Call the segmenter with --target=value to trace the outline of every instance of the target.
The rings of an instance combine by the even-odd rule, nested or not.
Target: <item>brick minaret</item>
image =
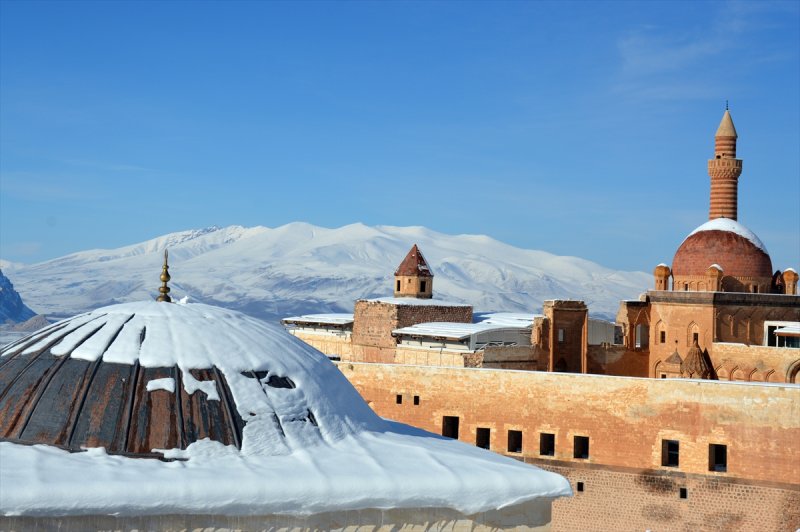
[[[742,160],[736,158],[736,144],[738,136],[727,107],[715,136],[715,158],[708,161],[708,171],[711,179],[709,220],[723,217],[737,220],[737,207],[738,179],[742,171]]]

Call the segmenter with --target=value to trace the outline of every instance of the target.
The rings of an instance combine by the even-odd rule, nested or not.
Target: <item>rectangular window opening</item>
[[[476,446],[485,449],[490,449],[490,432],[491,432],[489,428],[477,428],[476,437]]]
[[[667,378],[667,375],[664,373],[663,372],[660,376],[660,378],[665,379]]]
[[[446,437],[454,439],[458,439],[459,435],[459,417],[455,416],[443,416],[443,426],[442,435]]]
[[[589,437],[583,436],[574,436],[574,458],[579,459],[589,459]]]
[[[688,495],[688,489],[684,487],[680,488],[679,489],[679,495],[681,499],[687,499]]]
[[[722,444],[709,444],[709,471],[722,472],[727,472],[727,446]]]
[[[402,281],[398,280],[396,282],[396,291],[400,291],[401,289],[401,282]]]
[[[660,343],[663,344],[666,342],[666,332],[664,331],[660,331]]]
[[[396,404],[402,404],[402,396],[401,394],[397,394],[396,397]]]
[[[551,433],[540,433],[540,447],[539,454],[543,456],[555,456],[555,435]]]
[[[560,328],[559,330],[558,328],[558,341],[559,343],[563,343],[565,340],[565,329]]]
[[[420,404],[420,398],[418,395],[414,395],[416,396],[413,396],[413,403],[416,407],[417,406]]]
[[[583,492],[584,490],[584,482],[580,481],[576,483],[577,491],[579,492]]]
[[[423,294],[426,290],[426,281],[420,281],[420,292],[423,292]]]
[[[693,339],[693,343],[695,342],[699,342],[699,333],[695,332],[692,337]]]
[[[522,432],[517,430],[508,430],[508,452],[513,453],[522,453]]]
[[[679,441],[673,440],[668,440],[664,439],[662,442],[662,466],[673,467],[679,467]]]

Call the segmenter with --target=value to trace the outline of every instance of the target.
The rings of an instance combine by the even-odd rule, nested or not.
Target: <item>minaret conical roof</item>
[[[738,136],[731,117],[729,110],[726,109],[719,126],[715,135],[717,137],[731,137],[738,138]]]

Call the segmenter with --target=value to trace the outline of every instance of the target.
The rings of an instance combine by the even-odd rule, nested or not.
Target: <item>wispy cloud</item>
[[[1,253],[21,257],[33,256],[41,252],[43,246],[41,242],[18,242],[10,245],[4,245]],[[18,263],[2,260],[0,262],[4,268],[11,269],[18,265]]]
[[[613,91],[644,100],[703,99],[729,93],[733,88],[731,84],[731,72],[745,72],[752,64],[796,58],[796,54],[777,49],[760,48],[752,54],[754,48],[764,45],[757,34],[773,30],[786,15],[798,17],[798,4],[793,2],[733,2],[710,3],[715,11],[708,21],[676,32],[674,26],[648,25],[631,29],[619,38],[620,69]]]
[[[16,199],[28,201],[72,201],[77,200],[92,201],[104,199],[104,195],[95,187],[75,186],[80,180],[71,177],[44,175],[28,172],[3,172],[0,176],[0,193]]]
[[[102,161],[97,161],[74,159],[69,159],[61,161],[69,165],[95,169],[110,172],[154,172],[154,169],[144,167],[136,165],[104,162]]]

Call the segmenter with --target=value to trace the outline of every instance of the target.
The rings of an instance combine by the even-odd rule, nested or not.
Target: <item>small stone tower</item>
[[[661,263],[654,269],[655,290],[669,290],[669,285],[670,277],[672,273],[670,268],[665,264]]]
[[[737,221],[738,179],[742,172],[742,160],[736,158],[736,146],[738,137],[730,114],[726,104],[726,109],[715,136],[715,158],[708,161],[708,171],[711,181],[709,220],[723,217]]]
[[[788,295],[797,295],[798,278],[799,278],[798,274],[795,270],[791,268],[787,268],[782,275],[784,283],[784,293]]]
[[[432,299],[432,293],[433,274],[428,265],[424,257],[415,243],[395,272],[395,282],[394,297],[409,297],[425,299]]]

